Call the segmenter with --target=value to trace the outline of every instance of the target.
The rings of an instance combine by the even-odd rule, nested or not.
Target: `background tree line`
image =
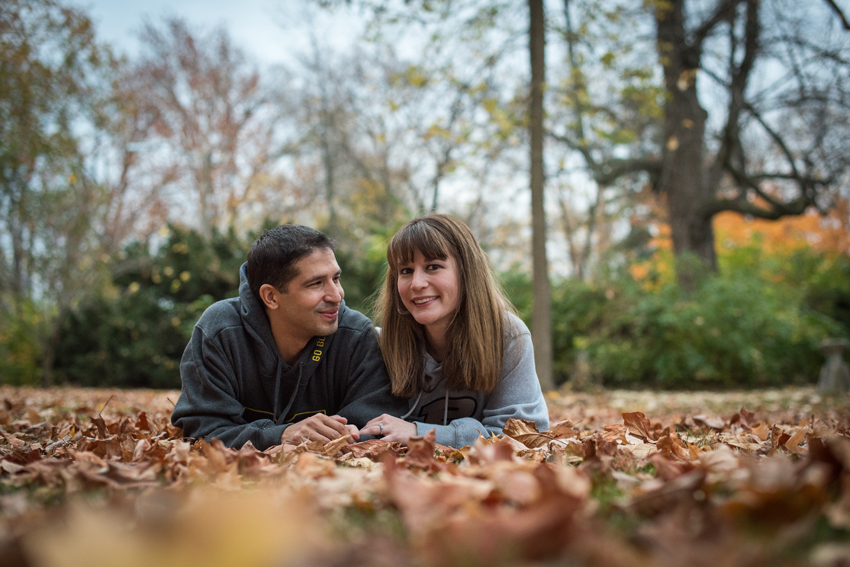
[[[210,302],[236,293],[238,265],[261,227],[298,221],[324,229],[337,239],[349,304],[365,308],[382,275],[385,241],[402,222],[431,209],[453,213],[467,220],[504,276],[505,286],[532,328],[541,379],[682,385],[763,384],[812,379],[820,362],[816,344],[826,335],[850,335],[850,271],[848,234],[848,59],[850,35],[841,7],[829,0],[803,7],[789,0],[648,1],[592,0],[485,2],[475,0],[319,2],[327,10],[356,10],[370,21],[365,37],[349,52],[332,51],[317,29],[296,64],[262,70],[222,29],[202,30],[177,17],[144,24],[139,55],[126,58],[99,42],[85,12],[53,0],[11,0],[0,7],[0,366],[3,381],[177,387],[179,358],[195,320]],[[753,221],[801,216],[804,223],[783,219],[784,239]],[[765,237],[780,243],[766,250]]]

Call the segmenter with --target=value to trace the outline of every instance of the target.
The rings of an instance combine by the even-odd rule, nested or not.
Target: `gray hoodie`
[[[502,377],[493,392],[473,391],[450,391],[446,389],[441,364],[426,353],[425,381],[428,390],[411,399],[406,419],[415,422],[418,435],[423,435],[432,429],[436,429],[436,443],[456,447],[474,444],[479,435],[489,437],[491,433],[499,434],[509,418],[532,420],[540,430],[548,430],[549,422],[548,411],[535,369],[531,336],[525,324],[516,316],[509,314],[506,327],[504,364]]]
[[[383,413],[399,416],[407,410],[407,401],[391,395],[391,387],[370,320],[363,315],[342,305],[340,309],[338,331],[325,337],[314,337],[291,367],[279,355],[264,308],[250,290],[244,264],[240,271],[239,297],[216,302],[205,311],[196,325],[181,362],[182,391],[171,418],[173,425],[182,428],[185,436],[195,438],[218,438],[228,446],[238,448],[248,441],[261,450],[280,443],[282,434],[288,425],[319,413],[342,416],[360,429],[372,418]]]

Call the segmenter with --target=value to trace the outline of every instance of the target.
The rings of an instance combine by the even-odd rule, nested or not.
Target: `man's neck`
[[[279,353],[283,360],[290,366],[294,365],[297,361],[300,354],[310,341],[312,337],[307,338],[294,336],[274,320],[270,318],[271,328],[272,334]]]

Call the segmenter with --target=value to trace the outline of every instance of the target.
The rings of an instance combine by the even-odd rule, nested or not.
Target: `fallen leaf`
[[[641,437],[645,441],[653,440],[650,422],[642,412],[632,412],[630,413],[623,413],[622,417],[631,434]]]

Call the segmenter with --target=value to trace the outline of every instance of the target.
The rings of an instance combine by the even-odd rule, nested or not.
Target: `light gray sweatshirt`
[[[405,418],[409,421],[414,421],[417,428],[417,435],[423,435],[436,428],[436,443],[457,448],[474,444],[480,434],[487,438],[492,434],[501,434],[505,424],[509,418],[525,419],[535,422],[538,429],[547,430],[549,425],[548,411],[535,369],[531,336],[525,324],[516,316],[508,314],[505,341],[505,358],[502,378],[492,392],[476,391],[447,391],[441,365],[431,356],[426,354],[425,380],[428,389],[410,400],[410,411]]]

